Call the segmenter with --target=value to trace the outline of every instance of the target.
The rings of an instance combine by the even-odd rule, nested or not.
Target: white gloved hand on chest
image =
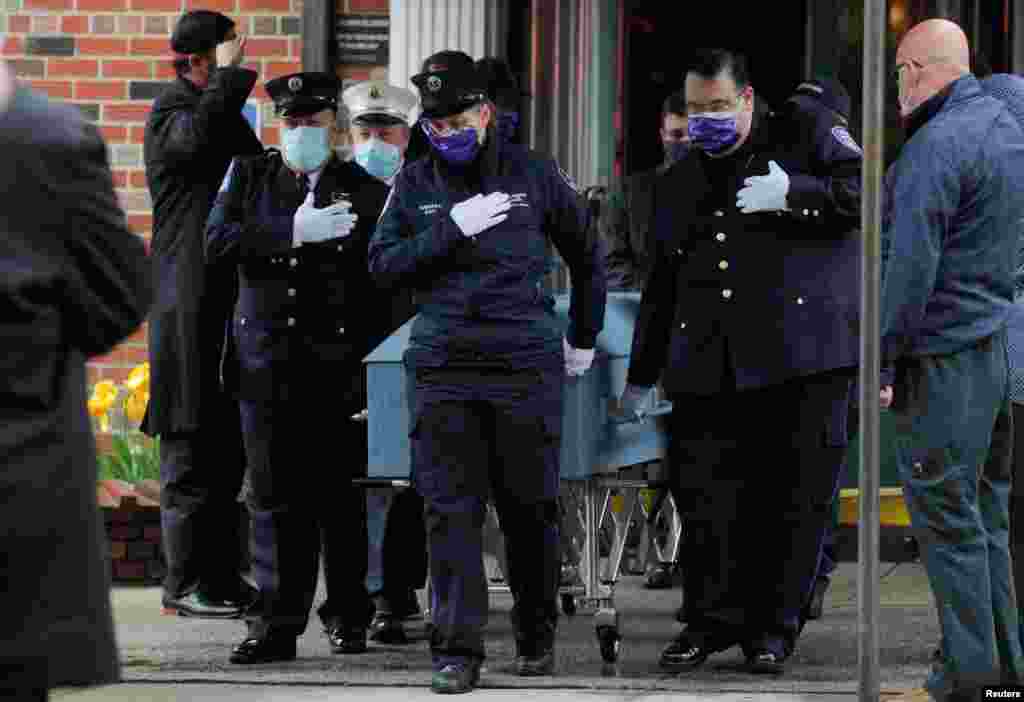
[[[563,347],[567,374],[571,376],[582,376],[592,365],[595,355],[595,349],[577,349],[573,347],[563,337]]]
[[[751,213],[765,211],[788,210],[787,197],[790,186],[789,176],[773,159],[769,164],[769,174],[762,176],[754,176],[744,179],[744,187],[737,194],[737,207],[744,213]]]
[[[474,237],[478,234],[498,224],[507,218],[507,213],[511,206],[509,196],[504,193],[496,192],[485,196],[480,194],[468,199],[453,206],[450,211],[451,218],[466,237]]]
[[[351,211],[352,202],[342,201],[319,209],[314,206],[314,193],[311,191],[296,212],[293,221],[293,246],[299,246],[306,243],[315,243],[337,238],[350,236],[359,216]]]

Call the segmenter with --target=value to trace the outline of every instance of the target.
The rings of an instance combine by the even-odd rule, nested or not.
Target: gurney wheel
[[[619,632],[616,628],[608,626],[597,627],[597,634],[601,656],[604,662],[609,663],[613,663],[617,661],[619,656],[621,644],[621,636]]]
[[[563,612],[566,616],[571,617],[575,615],[577,611],[576,599],[574,595],[566,593],[561,595],[561,607]]]

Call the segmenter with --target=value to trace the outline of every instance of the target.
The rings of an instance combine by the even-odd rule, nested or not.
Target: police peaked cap
[[[274,103],[277,114],[281,116],[300,116],[313,114],[325,109],[337,110],[341,83],[335,75],[324,72],[303,72],[282,76],[267,82],[265,86],[267,92]]]
[[[845,88],[836,80],[825,77],[817,77],[799,85],[790,99],[802,103],[806,104],[806,100],[801,98],[809,98],[830,109],[845,120],[849,122],[851,109],[851,100]]]
[[[235,25],[235,22],[223,14],[209,10],[195,10],[184,14],[177,22],[170,41],[172,50],[176,53],[181,55],[202,54],[211,50],[224,41],[227,35]]]
[[[410,78],[419,91],[422,108],[422,115],[427,118],[440,118],[457,114],[488,99],[486,85],[472,60],[467,54],[457,51],[443,51],[428,57],[423,64],[421,73]]]

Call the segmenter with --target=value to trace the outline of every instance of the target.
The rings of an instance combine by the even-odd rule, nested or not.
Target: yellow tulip
[[[93,416],[98,417],[107,412],[113,404],[118,394],[118,390],[115,384],[110,380],[98,382],[94,387],[92,395],[89,401],[89,411]]]
[[[140,423],[145,413],[149,398],[148,390],[143,389],[130,393],[124,402],[124,411],[129,420],[135,423]]]
[[[150,372],[149,363],[145,362],[132,369],[124,383],[125,387],[134,393],[143,388],[148,393],[150,378]]]

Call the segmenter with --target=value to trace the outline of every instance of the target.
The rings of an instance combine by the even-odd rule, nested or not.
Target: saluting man
[[[593,361],[595,341],[603,325],[606,292],[601,247],[588,236],[589,213],[575,186],[553,160],[500,139],[495,130],[496,110],[469,55],[449,50],[429,57],[413,80],[420,92],[424,118],[421,125],[431,145],[431,154],[400,170],[369,250],[370,269],[381,284],[414,289],[419,310],[404,361],[415,377],[412,459],[415,485],[425,500],[433,601],[433,690],[444,693],[468,692],[476,685],[484,656],[483,631],[488,612],[488,594],[482,556],[482,529],[488,495],[494,499],[506,540],[508,575],[514,599],[518,673],[541,676],[552,672],[560,568],[558,502],[563,375],[582,375]],[[569,329],[564,335],[542,283],[549,264],[548,241],[552,240],[569,268],[573,284]]]
[[[819,554],[845,445],[849,385],[858,361],[860,150],[840,122],[795,140],[793,122],[759,107],[742,56],[723,50],[701,51],[685,82],[689,134],[695,149],[673,165],[655,185],[654,239],[659,247],[636,324],[624,406],[641,408],[659,376],[674,405],[670,446],[676,502],[687,523],[681,560],[685,563],[683,617],[687,627],[662,653],[661,666],[678,671],[699,666],[713,653],[741,644],[752,672],[780,672],[795,646],[817,574]]]
[[[239,395],[249,474],[246,498],[252,517],[252,564],[262,601],[250,618],[248,637],[231,652],[233,663],[259,663],[294,659],[297,638],[305,629],[315,593],[320,554],[324,560],[328,599],[318,611],[334,653],[363,653],[371,609],[366,589],[366,500],[351,480],[364,474],[367,451],[365,426],[347,419],[365,407],[365,383],[360,359],[388,335],[389,299],[373,293],[366,262],[367,240],[386,198],[387,188],[354,163],[340,161],[333,152],[340,135],[336,124],[339,81],[329,74],[306,72],[270,80],[265,86],[283,123],[283,153],[271,148],[260,156],[236,162],[226,191],[221,193],[207,226],[207,258],[237,263],[240,289],[224,378]]]
[[[368,530],[369,536],[367,585],[375,610],[370,629],[370,640],[388,644],[403,644],[408,642],[405,625],[422,623],[423,615],[415,592],[424,586],[427,572],[426,539],[421,495],[411,488],[371,488],[367,490]],[[409,121],[420,102],[411,90],[390,85],[383,81],[366,81],[349,87],[341,96],[350,122],[349,130],[355,161],[374,177],[390,185],[403,165],[411,134]],[[411,297],[407,291],[395,291],[390,294],[394,315],[391,326],[396,329],[408,320],[414,312]]]

